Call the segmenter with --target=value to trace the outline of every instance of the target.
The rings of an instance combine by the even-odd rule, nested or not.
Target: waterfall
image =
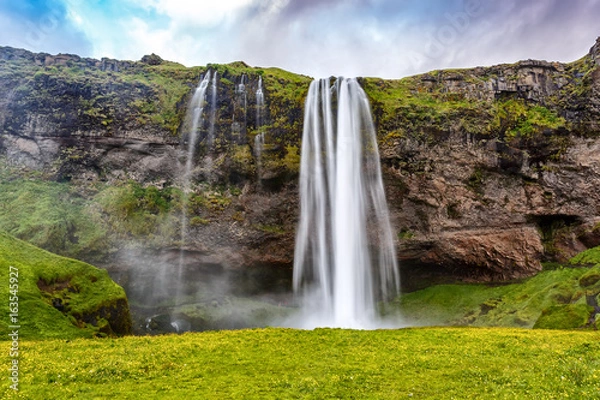
[[[262,153],[264,148],[265,138],[265,134],[262,129],[262,114],[264,107],[264,95],[262,87],[262,77],[259,76],[258,86],[256,92],[256,128],[259,132],[257,133],[254,139],[254,151],[256,160],[258,181],[260,181],[262,166]]]
[[[199,130],[202,128],[204,119],[204,108],[206,104],[206,92],[210,82],[210,71],[204,75],[196,89],[190,102],[186,116],[186,127],[189,129],[187,133],[187,155],[185,167],[182,177],[182,208],[180,222],[180,232],[181,248],[176,273],[173,277],[177,280],[174,282],[175,290],[175,304],[181,304],[182,300],[182,295],[181,291],[183,275],[185,254],[184,255],[189,227],[189,223],[187,215],[187,208],[191,186],[191,180],[199,135]]]
[[[317,80],[311,83],[306,101],[301,153],[300,186],[300,218],[297,230],[293,279],[295,292],[302,295],[306,310],[301,326],[307,328],[322,326],[354,328],[368,328],[377,326],[376,301],[388,299],[399,293],[400,282],[391,226],[381,175],[376,135],[366,94],[355,79],[339,79],[331,89],[327,79]]]
[[[246,75],[244,74],[243,73],[240,79],[240,83],[237,86],[236,90],[238,94],[242,97],[242,103],[241,105],[244,111],[245,112],[247,105],[247,96],[245,83],[246,79]]]
[[[217,91],[217,72],[215,69],[211,82],[210,106],[210,110],[209,129],[207,139],[207,148],[210,152],[213,149],[215,137],[214,134],[216,119],[216,113]]]
[[[237,88],[239,92],[245,92],[245,81],[246,75],[244,74],[242,74],[240,78],[240,83],[239,83]]]
[[[204,160],[204,174],[207,181],[213,181],[213,172],[214,164],[213,155],[215,148],[215,131],[217,108],[216,106],[217,102],[217,87],[218,79],[217,72],[215,69],[210,80],[210,92],[208,101],[210,106],[209,122],[208,127],[208,132],[204,141],[206,152]],[[206,73],[210,75],[210,71]]]
[[[235,90],[234,111],[232,125],[232,133],[236,139],[238,144],[243,144],[246,139],[247,114],[246,116],[247,107],[246,75],[242,74],[239,84],[235,85]]]
[[[189,189],[190,181],[190,177],[193,165],[193,160],[195,156],[198,139],[198,132],[203,123],[203,111],[206,101],[206,93],[210,80],[210,72],[207,72],[198,85],[190,102],[186,116],[187,126],[189,130],[187,133],[187,155],[185,168],[183,176],[183,187],[185,193],[185,189]]]
[[[261,128],[263,123],[262,120],[262,112],[264,108],[264,95],[262,87],[262,77],[259,76],[258,87],[256,91],[256,125],[257,129]]]
[[[262,154],[264,146],[265,141],[264,136],[264,131],[256,135],[254,139],[254,151],[256,160],[257,172],[258,179],[260,184],[262,168]]]

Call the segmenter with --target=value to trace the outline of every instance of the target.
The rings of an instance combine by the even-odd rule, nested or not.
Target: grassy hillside
[[[126,295],[122,288],[111,280],[107,272],[81,262],[52,254],[0,232],[0,295],[7,303],[0,308],[0,332],[3,340],[8,340],[6,333],[10,324],[8,299],[16,294],[10,291],[18,289],[18,323],[21,327],[19,331],[20,337],[24,339],[55,338],[67,339],[128,333],[131,329],[131,320]],[[14,278],[10,283],[19,287],[8,287],[10,278]]]
[[[555,328],[563,329],[593,327],[598,327],[597,304],[600,299],[600,248],[592,248],[572,258],[569,268],[561,267],[554,270],[544,271],[533,277],[522,282],[505,285],[465,284],[433,286],[427,289],[404,295],[397,301],[396,306],[411,323],[422,325],[456,325]]]
[[[52,399],[178,399],[182,398],[209,399],[453,399],[531,399],[600,398],[600,334],[596,332],[577,332],[532,330],[453,328],[424,328],[403,330],[359,331],[321,329],[310,331],[275,329],[211,332],[178,336],[136,337],[102,340],[22,342],[20,393],[16,394],[3,386],[0,390],[3,398]],[[2,364],[7,365],[7,355],[3,354]]]
[[[173,186],[166,186],[160,189],[151,185],[145,187],[133,181],[126,181],[113,185],[99,183],[83,189],[71,183],[48,181],[34,174],[19,176],[18,172],[4,166],[0,159],[0,230],[54,253],[94,263],[100,263],[124,243],[143,243],[155,247],[170,245],[178,238],[180,215],[182,208],[181,191]],[[190,217],[192,226],[207,224],[227,208],[241,192],[233,186],[217,186],[201,183],[191,197],[186,211]]]
[[[90,203],[77,194],[69,184],[30,179],[25,179],[9,177],[3,170],[0,174],[0,230],[52,252],[65,256],[90,260],[101,257],[109,250],[107,234],[106,230],[100,219],[100,213]]]

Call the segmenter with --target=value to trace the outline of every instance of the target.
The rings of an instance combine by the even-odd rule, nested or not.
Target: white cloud
[[[274,66],[313,76],[346,75],[375,76],[395,78],[436,69],[487,65],[529,58],[569,61],[584,55],[598,33],[595,17],[600,11],[599,0],[573,0],[573,6],[554,0],[539,2],[531,0],[507,0],[501,3],[485,0],[429,1],[426,6],[417,0],[305,0],[219,0],[208,2],[181,0],[142,0],[104,1],[64,0],[67,8],[67,18],[84,33],[93,47],[93,56],[99,58],[104,56],[125,59],[140,59],[144,54],[155,53],[164,58],[190,66],[241,60],[256,66]],[[466,1],[482,5],[480,12],[463,20]]]
[[[146,54],[155,53],[165,59],[182,63],[188,66],[203,65],[213,62],[228,62],[224,55],[228,53],[219,39],[219,31],[213,32],[208,32],[203,28],[182,28],[172,21],[164,28],[158,28],[135,16],[122,24],[128,26],[122,30],[126,33],[126,40],[121,51],[132,56],[130,58],[139,59]]]
[[[158,13],[168,16],[174,24],[190,24],[204,26],[213,26],[233,19],[239,10],[251,4],[253,0],[226,0],[204,1],[200,2],[193,0],[128,0],[129,2],[145,8],[154,10]]]
[[[75,10],[71,9],[67,11],[67,18],[77,26],[82,27],[84,23],[84,20]]]
[[[6,3],[0,2],[0,45],[5,45],[27,49],[36,52],[60,53],[59,52],[88,53],[91,45],[82,37],[81,32],[72,22],[66,14],[66,11],[58,1],[47,1],[35,8],[19,7],[12,7]]]
[[[132,54],[137,60],[143,55],[153,53],[160,49],[164,50],[170,48],[169,44],[172,40],[172,35],[169,29],[150,29],[148,23],[140,18],[135,17],[121,24],[124,25],[123,31],[127,32],[127,39],[120,51],[127,54]],[[179,57],[175,51],[170,54],[163,54],[167,56]]]

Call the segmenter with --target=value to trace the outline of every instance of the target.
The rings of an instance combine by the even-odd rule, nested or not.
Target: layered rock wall
[[[384,178],[406,283],[412,274],[479,280],[505,280],[532,275],[541,269],[541,260],[564,260],[581,249],[600,243],[597,226],[600,221],[600,160],[599,151],[600,83],[600,40],[583,59],[568,64],[529,60],[510,65],[435,72],[398,81],[360,80],[371,100],[379,136]],[[194,176],[195,185],[229,186],[230,199],[217,206],[206,207],[200,223],[192,229],[193,242],[186,249],[208,264],[232,269],[266,264],[288,269],[293,261],[294,230],[298,212],[297,183],[303,103],[310,79],[278,70],[251,68],[242,63],[202,68],[186,68],[151,55],[139,62],[83,59],[77,56],[37,54],[10,48],[0,48],[0,89],[7,94],[0,102],[0,151],[6,163],[43,171],[47,179],[70,181],[75,187],[98,181],[110,185],[132,179],[144,185],[177,186],[185,158],[185,115],[187,102],[201,75],[210,69],[218,70],[219,82],[215,149],[208,149],[201,138]],[[259,74],[263,79],[265,98],[265,144],[259,172],[252,140],[259,130],[255,120],[255,93]],[[246,93],[237,92],[243,75]],[[177,246],[174,240],[159,252]]]

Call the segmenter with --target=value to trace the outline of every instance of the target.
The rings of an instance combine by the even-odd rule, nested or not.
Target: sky
[[[600,34],[600,0],[209,0],[0,0],[0,45],[24,48],[36,52],[77,54],[84,57],[138,60],[144,55],[154,53],[165,59],[191,66],[242,61],[252,66],[277,67],[313,77],[342,76],[362,76],[397,78],[438,69],[484,66],[530,59],[569,62],[584,56]]]

